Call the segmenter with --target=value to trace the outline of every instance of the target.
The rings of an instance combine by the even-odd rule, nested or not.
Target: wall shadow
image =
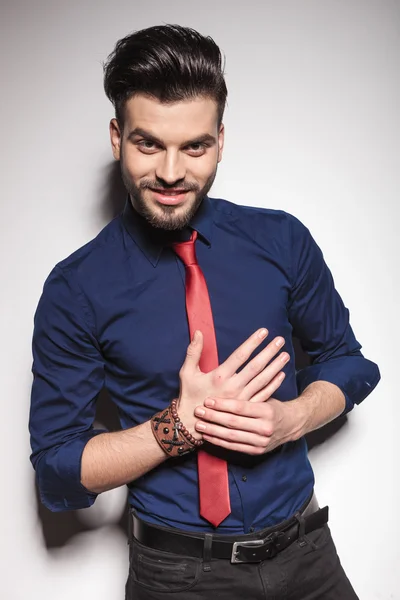
[[[68,544],[69,540],[77,534],[94,529],[80,518],[80,511],[69,511],[53,513],[41,503],[38,487],[35,481],[35,490],[37,502],[38,517],[41,523],[45,545],[48,549],[62,547]],[[99,189],[99,211],[101,220],[106,224],[122,212],[126,198],[126,191],[121,178],[119,161],[114,161],[105,166],[101,185]],[[105,388],[99,395],[96,405],[96,415],[95,419],[110,431],[120,430],[120,424],[117,410]],[[128,501],[120,519],[114,524],[128,535]]]
[[[44,542],[47,549],[63,547],[68,544],[69,540],[77,534],[87,531],[90,531],[96,527],[89,525],[80,518],[81,511],[52,512],[41,503],[39,491],[35,481],[35,487],[37,502],[38,517],[41,523]],[[96,420],[109,431],[116,431],[121,429],[118,413],[116,407],[111,400],[105,388],[100,394],[97,402],[96,411]],[[125,507],[120,519],[115,522],[115,526],[121,529],[127,537],[128,533],[128,501],[126,501]]]
[[[68,544],[69,540],[77,534],[87,531],[94,529],[82,521],[79,516],[80,511],[69,511],[57,513],[53,513],[41,504],[38,488],[35,484],[39,520],[41,522],[45,544],[48,549],[62,547]],[[103,184],[100,190],[100,198],[99,209],[102,220],[107,223],[122,212],[126,198],[126,191],[121,178],[119,162],[114,161],[106,166],[104,170]],[[105,389],[99,395],[96,407],[96,420],[110,431],[120,430],[120,425],[117,410]],[[339,431],[347,421],[347,417],[341,417],[318,430],[306,436],[309,450],[321,444]],[[309,356],[302,350],[298,339],[293,338],[296,369],[301,369],[310,364]],[[121,517],[114,525],[119,528],[127,535],[128,531],[128,501]]]
[[[114,161],[105,166],[104,170],[103,183],[99,192],[100,199],[99,210],[100,215],[104,222],[107,223],[120,214],[123,210],[127,195],[121,176],[119,161]]]

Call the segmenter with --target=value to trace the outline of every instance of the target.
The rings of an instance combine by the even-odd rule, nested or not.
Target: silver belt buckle
[[[274,531],[265,538],[258,540],[252,540],[240,542],[234,542],[231,557],[231,563],[244,563],[261,562],[261,560],[270,559],[275,557],[279,550],[277,545],[281,539],[285,534],[280,531]],[[255,559],[256,554],[253,554],[254,559],[249,558],[248,560],[241,560],[237,557],[239,553],[238,548],[239,546],[254,547],[256,548],[261,547],[266,547],[265,556],[261,559]]]
[[[240,560],[237,555],[239,554],[238,548],[239,546],[254,547],[260,547],[264,545],[266,540],[262,539],[260,540],[253,540],[238,542],[234,542],[231,557],[231,563],[236,564],[236,563],[240,563],[249,562],[249,561]],[[259,561],[255,561],[253,562],[257,562]]]

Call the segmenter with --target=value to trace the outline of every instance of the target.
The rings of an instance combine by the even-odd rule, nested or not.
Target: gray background
[[[323,250],[341,295],[351,312],[352,324],[367,356],[379,363],[383,379],[376,391],[333,437],[311,451],[320,502],[331,504],[331,527],[345,568],[362,600],[400,599],[398,526],[399,484],[397,353],[398,247],[396,233],[399,219],[400,127],[400,5],[394,0],[323,0],[222,2],[93,0],[47,1],[2,1],[0,10],[1,118],[0,244],[1,392],[0,450],[2,479],[0,502],[1,593],[6,600],[66,600],[92,597],[98,600],[122,598],[127,569],[127,544],[122,529],[116,525],[124,510],[126,495],[124,488],[102,495],[93,508],[75,515],[50,515],[38,508],[33,472],[28,461],[27,413],[29,405],[32,319],[44,280],[55,263],[92,238],[111,217],[115,208],[110,200],[114,187],[107,126],[113,110],[102,92],[102,62],[120,37],[132,30],[166,22],[188,25],[213,36],[225,53],[229,103],[226,115],[226,150],[212,194],[243,204],[281,208],[296,215],[309,227]]]

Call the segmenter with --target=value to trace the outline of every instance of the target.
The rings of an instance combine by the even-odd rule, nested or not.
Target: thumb
[[[195,368],[199,368],[199,363],[201,356],[203,348],[203,336],[201,331],[196,330],[188,347],[185,362],[185,364]]]

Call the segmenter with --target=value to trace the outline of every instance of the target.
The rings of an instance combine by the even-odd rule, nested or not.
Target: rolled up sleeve
[[[93,324],[89,323],[89,310],[82,293],[70,271],[56,267],[47,279],[35,314],[32,350],[33,354],[33,378],[29,424],[32,451],[31,461],[36,471],[41,500],[52,512],[89,507],[95,500],[97,495],[85,489],[81,482],[81,459],[84,447],[91,438],[103,431],[93,429],[96,400],[104,384],[104,364],[93,330]]]
[[[339,387],[345,396],[346,404],[344,413],[348,412],[368,396],[380,380],[378,365],[362,356],[360,343],[356,339],[349,322],[349,313],[335,287],[332,275],[324,260],[322,252],[306,227],[296,217],[291,218],[291,266],[292,285],[288,309],[294,335],[298,338],[303,349],[310,356],[311,364],[296,373],[299,394],[310,384],[316,381],[327,381]]]

